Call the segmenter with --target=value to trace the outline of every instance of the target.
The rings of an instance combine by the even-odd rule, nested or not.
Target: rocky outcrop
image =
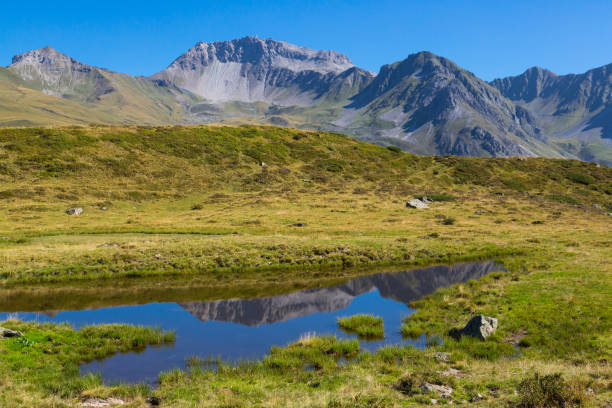
[[[482,315],[477,315],[470,320],[463,329],[459,330],[455,329],[451,331],[450,335],[458,339],[462,336],[469,336],[484,340],[496,331],[498,323],[496,318],[489,317]]]
[[[76,207],[78,208],[70,208],[66,210],[65,211],[66,214],[74,216],[80,216],[83,212],[83,210],[84,209]]]
[[[21,332],[1,327],[0,328],[0,338],[22,337],[23,335]]]
[[[411,199],[406,203],[406,207],[408,208],[419,209],[427,209],[430,207],[425,202],[419,199]]]

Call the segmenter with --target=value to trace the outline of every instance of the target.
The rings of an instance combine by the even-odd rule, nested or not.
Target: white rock
[[[69,215],[78,216],[80,216],[83,212],[83,208],[78,208],[71,208],[66,210],[65,213]]]
[[[407,208],[424,209],[428,209],[429,207],[427,204],[422,201],[418,199],[412,199],[407,202],[406,205]]]

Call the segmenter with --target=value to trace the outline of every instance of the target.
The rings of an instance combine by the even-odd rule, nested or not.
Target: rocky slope
[[[590,70],[582,74],[557,75],[545,69],[534,67],[517,76],[498,79],[491,82],[501,93],[516,104],[525,108],[536,118],[536,123],[550,138],[554,138],[559,145],[582,159],[600,161],[608,164],[612,164],[612,105],[612,64]]]
[[[345,71],[355,67],[348,57],[333,51],[318,51],[278,41],[253,37],[246,37],[238,40],[208,43],[200,42],[178,58],[167,68],[151,78],[166,81],[191,92],[211,102],[224,102],[231,101],[252,102],[263,101],[279,103],[286,105],[308,105],[328,91],[338,80],[337,75]],[[363,70],[364,77],[372,76]]]
[[[496,89],[455,64],[451,61],[428,52],[421,52],[395,64],[383,66],[375,79],[361,92],[352,98],[352,102],[346,109],[354,109],[354,123],[345,123],[349,128],[354,127],[357,134],[369,140],[386,139],[400,139],[403,147],[410,151],[427,154],[482,156],[504,156],[550,154],[532,116],[524,109],[510,102]]]
[[[23,86],[48,94],[78,102],[85,108],[95,109],[117,119],[110,123],[129,123],[148,124],[181,123],[185,120],[184,105],[193,103],[197,100],[182,90],[171,85],[149,80],[142,77],[134,77],[85,64],[57,51],[51,47],[46,47],[15,56],[8,70],[20,76]]]

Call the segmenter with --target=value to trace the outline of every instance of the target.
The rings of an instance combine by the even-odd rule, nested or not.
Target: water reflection
[[[345,284],[319,289],[306,290],[283,295],[251,299],[231,299],[215,301],[178,303],[201,321],[221,321],[237,323],[250,326],[280,322],[315,313],[331,313],[348,307],[355,297],[377,289],[382,297],[406,304],[432,293],[438,288],[473,279],[478,279],[492,271],[499,270],[499,265],[493,262],[483,262],[445,266],[437,266],[400,272],[374,274],[353,279]]]
[[[23,293],[19,304],[27,305],[26,309],[16,309],[14,304],[2,309],[8,302],[0,302],[0,319],[8,318],[10,312],[20,311],[18,316],[23,319],[56,322],[68,322],[77,328],[87,324],[120,323],[154,326],[176,331],[176,342],[170,346],[148,348],[140,353],[118,354],[102,361],[95,361],[81,366],[81,372],[100,372],[108,383],[123,381],[155,383],[159,372],[175,368],[184,368],[186,360],[194,356],[204,358],[220,356],[225,362],[260,358],[274,345],[284,345],[296,340],[305,333],[313,332],[341,337],[355,337],[338,329],[335,322],[338,317],[361,313],[372,313],[383,317],[385,324],[385,339],[381,340],[362,342],[362,348],[372,350],[386,344],[408,343],[424,348],[424,338],[413,341],[402,339],[399,331],[403,318],[414,311],[407,306],[412,301],[434,292],[438,288],[480,277],[504,269],[493,261],[445,266],[439,266],[392,273],[382,273],[359,277],[344,283],[324,288],[304,290],[286,294],[248,299],[231,299],[208,301],[193,301],[197,293],[190,290],[173,292],[171,287],[160,293],[159,299],[149,293],[146,304],[105,307],[83,310],[65,310],[66,301],[75,309],[92,305],[91,297],[83,296],[83,303],[76,302],[79,296],[59,296],[55,304],[52,298],[43,300],[39,292],[31,303]],[[41,303],[47,311],[32,308]],[[168,301],[168,293],[172,293],[172,301]],[[203,291],[206,297],[211,295],[209,291]],[[186,298],[180,297],[180,293],[187,293]]]

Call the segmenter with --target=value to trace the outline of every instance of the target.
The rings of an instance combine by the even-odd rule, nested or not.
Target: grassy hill
[[[342,135],[272,127],[242,126],[196,126],[192,127],[91,127],[0,129],[1,178],[4,198],[38,197],[66,203],[87,198],[116,199],[181,198],[193,194],[203,194],[217,192],[253,192],[272,191],[281,194],[297,193],[301,190],[348,192],[359,189],[365,193],[400,197],[446,191],[466,192],[473,188],[480,192],[492,194],[503,192],[527,197],[533,195],[555,201],[609,204],[612,185],[612,171],[609,167],[577,161],[536,158],[487,159],[481,158],[418,156],[353,140]]]
[[[12,261],[0,267],[0,275],[7,280],[52,280],[66,277],[56,270],[73,270],[72,277],[107,277],[122,274],[143,274],[241,268],[287,268],[311,266],[316,257],[318,267],[328,265],[367,265],[403,262],[431,262],[432,252],[406,254],[402,245],[369,242],[355,238],[383,229],[399,236],[413,214],[404,208],[405,200],[425,194],[439,201],[435,206],[447,213],[427,213],[432,217],[451,217],[453,211],[465,211],[461,206],[475,206],[474,212],[488,201],[543,208],[551,218],[568,210],[599,214],[612,211],[612,168],[577,161],[530,158],[497,159],[418,156],[353,140],[341,135],[271,127],[243,126],[200,126],[192,127],[91,127],[0,129],[0,213],[0,231],[9,238],[3,245],[26,239],[30,244],[56,240],[59,235],[70,241],[87,233],[91,245],[102,245],[118,238],[104,234],[196,234],[188,238],[178,238],[176,252],[170,257],[182,259],[171,268],[166,262],[132,262],[135,251],[117,268],[114,247],[94,250],[104,254],[98,262],[90,258],[87,247],[75,252],[66,248],[41,252],[40,261],[33,262],[27,252],[11,251]],[[198,265],[190,260],[191,240],[209,236],[225,235],[250,241],[236,246],[234,255],[220,260],[210,251],[204,257],[212,259]],[[282,246],[269,248],[266,256],[257,255],[260,237],[288,234],[296,237],[299,257],[285,257]],[[341,249],[341,244],[325,249],[327,256],[310,257],[329,237],[346,233],[356,239],[353,253]],[[436,260],[467,257],[470,251],[446,248],[438,241]],[[63,213],[69,207],[84,207],[84,216],[71,217]],[[383,209],[387,215],[378,220],[377,209]],[[488,251],[473,251],[473,257],[483,256]],[[157,244],[151,244],[149,250],[154,251]]]

